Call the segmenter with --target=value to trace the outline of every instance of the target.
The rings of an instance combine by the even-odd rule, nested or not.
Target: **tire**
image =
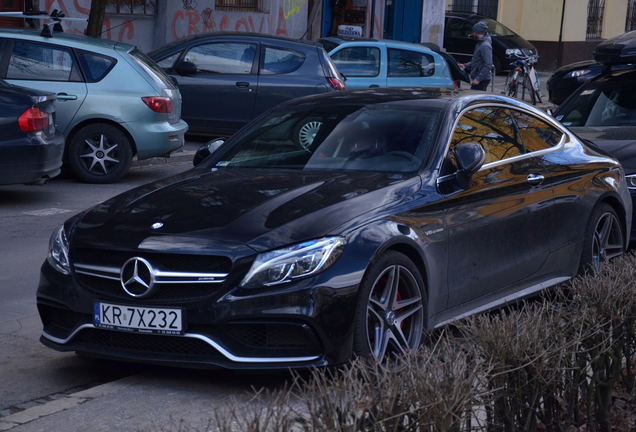
[[[614,209],[608,203],[600,203],[593,211],[589,221],[586,227],[584,242],[579,268],[579,274],[596,273],[602,268],[603,264],[614,258],[623,256],[625,251],[625,240],[621,223]]]
[[[114,126],[102,123],[96,123],[84,127],[75,134],[70,142],[68,156],[71,167],[76,175],[84,182],[99,184],[114,183],[120,180],[129,170],[132,160],[132,149],[129,139],[121,130]]]
[[[426,317],[427,303],[423,280],[415,264],[407,256],[395,251],[388,251],[371,264],[361,284],[360,296],[358,301],[354,326],[354,342],[353,347],[354,355],[374,359],[381,364],[389,361],[393,355],[402,355],[417,349],[421,343]]]
[[[318,120],[314,119],[310,119],[302,123],[295,127],[292,133],[293,134],[292,138],[295,144],[302,149],[310,151],[311,146],[316,135],[322,126],[322,122]]]

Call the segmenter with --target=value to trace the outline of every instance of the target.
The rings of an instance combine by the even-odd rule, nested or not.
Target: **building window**
[[[259,0],[215,0],[215,9],[223,10],[228,11],[259,11]]]
[[[588,7],[588,13],[587,26],[586,39],[596,39],[601,38],[602,33],[602,29],[604,6],[604,0],[589,0]]]
[[[470,12],[480,14],[492,19],[497,19],[498,5],[498,0],[451,0],[449,7],[449,11],[454,12]]]
[[[626,19],[625,32],[629,32],[636,29],[636,0],[628,0]]]
[[[110,13],[130,15],[156,15],[156,0],[108,0],[105,12]]]

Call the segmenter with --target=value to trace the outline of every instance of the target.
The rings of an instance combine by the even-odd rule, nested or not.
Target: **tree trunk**
[[[99,38],[102,32],[102,28],[104,19],[105,11],[106,4],[108,0],[91,0],[91,6],[86,33],[88,36],[97,37]]]

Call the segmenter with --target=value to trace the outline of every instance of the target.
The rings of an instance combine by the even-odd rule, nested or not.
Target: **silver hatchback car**
[[[121,179],[127,172],[134,156],[142,159],[167,155],[183,146],[188,125],[181,119],[181,95],[175,84],[153,61],[132,45],[82,36],[54,32],[52,36],[43,36],[37,31],[21,29],[0,29],[0,77],[13,84],[57,93],[57,128],[65,135],[66,145],[64,159],[81,180],[92,183],[113,183]]]

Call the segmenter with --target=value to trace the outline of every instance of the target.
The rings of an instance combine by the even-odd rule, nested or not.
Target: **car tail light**
[[[155,112],[160,113],[172,113],[173,109],[172,102],[169,97],[158,97],[154,96],[152,97],[142,97],[142,99],[149,108]]]
[[[452,80],[454,85],[454,88],[457,89],[459,87],[457,82],[456,80]]]
[[[20,130],[24,132],[33,132],[42,130],[46,128],[49,122],[49,114],[40,110],[39,108],[35,107],[31,107],[21,114],[18,119],[18,125]]]
[[[346,84],[342,81],[340,79],[336,78],[328,77],[330,78],[327,78],[329,83],[331,87],[337,90],[345,90],[346,88]]]

